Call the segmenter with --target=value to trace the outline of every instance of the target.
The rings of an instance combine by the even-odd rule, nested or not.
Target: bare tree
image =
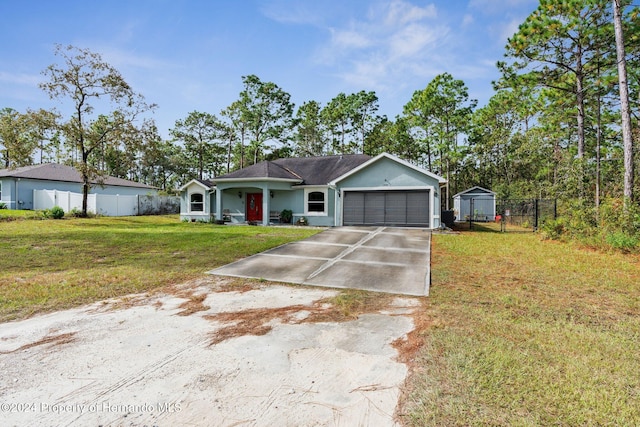
[[[82,176],[83,186],[83,194],[82,215],[87,215],[87,197],[92,182],[101,180],[104,176],[104,172],[91,165],[88,159],[93,152],[118,139],[118,133],[126,130],[134,121],[138,115],[156,107],[145,103],[141,95],[135,93],[116,69],[102,60],[101,56],[88,50],[70,46],[64,47],[57,44],[55,53],[63,59],[63,65],[52,64],[42,72],[49,80],[39,85],[53,99],[72,101],[73,111],[69,119],[60,126],[68,144],[78,151],[80,155],[79,163],[76,167]],[[95,106],[100,104],[100,100],[107,98],[113,105],[114,110],[108,113],[95,111]]]

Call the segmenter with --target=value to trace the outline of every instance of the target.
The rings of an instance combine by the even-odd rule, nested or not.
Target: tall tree
[[[330,152],[333,154],[348,154],[349,135],[354,131],[351,127],[350,117],[352,117],[350,101],[353,100],[344,93],[339,93],[321,110],[321,119],[330,136],[331,144]]]
[[[171,135],[178,140],[183,142],[187,155],[194,159],[193,168],[197,177],[202,180],[206,174],[209,177],[215,176],[219,174],[224,160],[224,148],[219,143],[221,138],[219,120],[212,114],[193,111],[183,120],[177,120],[174,128],[170,130]]]
[[[403,143],[397,139],[395,122],[383,117],[366,136],[363,150],[363,154],[375,156],[383,152],[386,152],[392,154],[398,154],[399,146]],[[404,156],[403,156],[407,160],[411,160]]]
[[[351,126],[353,131],[355,150],[359,152],[363,152],[366,138],[375,126],[382,118],[376,115],[379,107],[377,95],[372,91],[367,92],[361,91],[349,96],[350,100],[349,104],[351,108],[350,114]]]
[[[248,125],[243,106],[242,101],[235,101],[220,114],[228,120],[228,130],[231,132],[227,139],[229,141],[227,163],[227,171],[229,171],[233,149],[231,144],[234,140],[237,142],[237,146],[236,150],[238,158],[236,162],[236,167],[240,169],[245,167],[247,131]]]
[[[517,92],[510,90],[499,90],[489,101],[487,105],[475,111],[472,118],[472,125],[469,135],[470,155],[463,168],[463,187],[478,185],[493,189],[502,197],[520,197],[524,198],[537,197],[542,193],[544,187],[549,187],[545,174],[539,174],[551,166],[553,159],[548,139],[539,138],[535,128],[529,128],[530,110],[522,105],[532,101],[527,92]]]
[[[463,148],[459,143],[459,138],[467,129],[472,112],[478,101],[469,98],[467,88],[464,82],[454,78],[450,73],[444,73],[437,76],[422,90],[415,91],[411,99],[404,107],[404,113],[410,120],[413,126],[421,127],[423,133],[424,141],[427,147],[428,165],[432,167],[430,159],[432,150],[437,151],[437,169],[447,177],[447,193],[446,204],[447,210],[450,202],[450,182],[456,179],[456,173],[458,165],[463,156]]]
[[[506,56],[513,59],[511,65],[501,61],[498,65],[503,73],[504,81],[513,83],[518,76],[523,77],[531,84],[552,88],[570,94],[573,98],[576,113],[577,155],[580,160],[585,156],[585,101],[589,72],[588,65],[598,51],[597,47],[601,44],[603,38],[611,38],[607,30],[610,22],[607,5],[608,0],[541,0],[538,8],[521,24],[517,33],[508,40]]]
[[[287,145],[293,126],[293,117],[294,105],[290,100],[290,95],[274,83],[261,81],[255,74],[242,77],[244,88],[240,94],[239,100],[232,105],[235,111],[231,115],[236,119],[231,121],[236,123],[236,127],[241,137],[246,134],[249,141],[249,146],[254,164],[261,160],[265,149],[273,149],[283,145]],[[273,146],[267,146],[270,141]]]
[[[180,163],[182,147],[172,143],[171,141],[165,140],[161,137],[155,124],[152,120],[147,120],[143,125],[140,131],[140,137],[142,141],[142,152],[139,160],[140,166],[140,177],[142,181],[149,185],[154,186],[166,191],[176,188],[177,181],[183,169]]]
[[[57,154],[53,152],[57,149],[59,133],[57,129],[57,122],[59,118],[57,112],[41,109],[34,111],[30,110],[26,111],[29,116],[30,126],[30,136],[36,141],[39,154],[39,159],[35,159],[38,163],[42,163],[50,161],[58,161]]]
[[[40,109],[36,111],[28,110],[24,114],[10,108],[0,109],[0,154],[4,167],[18,167],[43,162],[49,158],[44,156],[49,154],[51,143],[55,137],[56,121],[58,117],[56,113]],[[40,151],[38,160],[36,151]]]
[[[296,115],[296,125],[294,137],[295,145],[295,153],[300,156],[317,156],[322,155],[325,151],[326,142],[324,136],[321,114],[322,109],[320,104],[316,101],[309,101],[302,104],[298,109]]]
[[[64,47],[57,45],[55,53],[63,59],[63,65],[52,64],[42,72],[49,80],[39,85],[52,99],[71,102],[72,112],[68,120],[62,124],[61,129],[66,139],[78,152],[80,156],[77,166],[83,180],[83,192],[82,215],[87,215],[87,198],[92,181],[103,179],[104,173],[89,163],[89,155],[108,141],[117,141],[116,135],[121,132],[142,113],[155,107],[145,102],[143,97],[135,92],[124,79],[119,71],[104,61],[100,55],[89,50],[72,46]],[[105,106],[99,102],[106,98],[111,101],[114,111],[100,114],[96,112],[96,106]],[[109,116],[111,120],[103,121],[97,126],[100,116]]]
[[[4,167],[18,167],[32,164],[32,155],[37,146],[37,141],[30,136],[30,122],[28,114],[22,114],[15,110],[10,108],[5,108],[0,111],[0,151]]]
[[[634,200],[633,185],[634,174],[633,151],[633,138],[631,128],[631,120],[627,79],[626,58],[621,13],[621,0],[612,0],[613,10],[613,21],[614,21],[619,84],[623,142],[624,150],[624,187],[625,207]]]

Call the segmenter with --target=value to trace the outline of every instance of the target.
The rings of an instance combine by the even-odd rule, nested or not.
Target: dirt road
[[[58,426],[153,426],[392,426],[401,386],[407,374],[407,366],[397,360],[397,347],[414,327],[411,312],[421,304],[418,298],[388,296],[380,308],[353,319],[343,319],[328,299],[337,294],[335,290],[257,283],[239,285],[240,280],[208,277],[152,295],[136,295],[0,325],[0,413],[3,425]]]

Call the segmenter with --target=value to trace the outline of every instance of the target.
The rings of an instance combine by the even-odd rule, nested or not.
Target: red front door
[[[247,221],[253,221],[262,222],[263,218],[263,212],[262,205],[263,197],[262,193],[247,193],[246,208],[246,217]]]

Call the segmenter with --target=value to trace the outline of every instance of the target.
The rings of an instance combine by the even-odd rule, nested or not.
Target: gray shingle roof
[[[343,155],[278,159],[273,161],[264,161],[214,179],[214,181],[220,180],[249,179],[287,179],[307,185],[325,185],[371,159],[369,155],[359,154],[353,155]]]
[[[214,184],[212,181],[204,179],[197,179],[195,180],[209,188],[211,188],[215,185]]]
[[[75,168],[64,165],[50,163],[44,164],[20,167],[15,169],[4,169],[0,170],[0,177],[7,177],[55,181],[81,183],[83,182],[81,175]],[[101,184],[105,185],[153,189],[153,187],[140,183],[115,177],[107,176]],[[98,184],[95,180],[91,184]]]

